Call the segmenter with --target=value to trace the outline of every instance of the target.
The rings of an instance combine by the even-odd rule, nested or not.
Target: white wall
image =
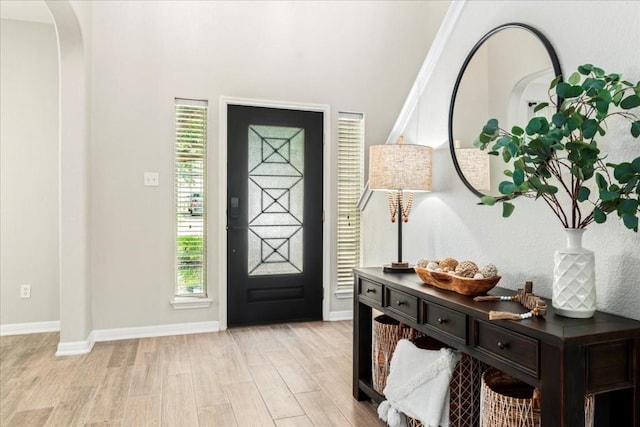
[[[435,146],[433,193],[418,196],[406,232],[404,251],[408,260],[414,262],[420,257],[436,259],[448,256],[473,260],[483,264],[492,262],[498,266],[503,277],[499,285],[515,289],[522,286],[526,280],[533,280],[535,292],[543,296],[551,297],[553,250],[565,245],[561,224],[543,203],[530,200],[518,200],[514,214],[508,219],[502,219],[500,207],[476,206],[477,199],[457,178],[447,144],[447,115],[451,92],[459,68],[476,41],[492,28],[505,23],[515,21],[530,24],[543,32],[555,47],[564,73],[568,75],[582,63],[594,63],[610,72],[621,72],[628,81],[640,81],[640,27],[636,24],[640,11],[640,1],[610,2],[597,1],[581,2],[579,7],[572,1],[500,1],[469,1],[465,6],[457,26],[430,82],[425,89],[420,110],[419,143]],[[613,215],[604,225],[592,224],[585,234],[584,245],[596,251],[598,309],[640,320],[640,236],[625,228]],[[384,195],[375,194],[364,213],[365,243],[364,265],[377,265],[389,261],[395,250],[396,228],[389,222]],[[612,125],[606,137],[601,140],[602,148],[613,162],[640,156],[640,141],[631,138],[625,123],[624,129]],[[416,141],[415,126],[407,128],[406,138],[410,141]]]
[[[0,324],[41,322],[59,320],[59,297],[58,176],[58,50],[54,25],[2,19],[0,23],[1,38],[0,69],[0,127],[1,165],[0,296]],[[20,284],[32,284],[31,299],[19,299]]]
[[[174,311],[169,304],[174,287],[173,240],[173,116],[174,96],[209,100],[210,200],[218,200],[217,170],[218,98],[224,96],[331,105],[332,137],[335,143],[338,111],[365,112],[367,144],[384,143],[448,6],[448,2],[376,1],[348,2],[178,2],[152,1],[93,2],[92,50],[91,234],[92,244],[93,327],[99,329],[217,320],[217,301],[208,309]],[[224,215],[224,206],[212,209],[209,221],[210,262],[209,294],[217,300],[216,265],[221,248],[214,246],[218,240],[218,215]],[[160,172],[160,186],[155,188],[142,186],[143,171]],[[331,300],[331,311],[350,310],[351,300]],[[335,150],[327,160],[335,165]],[[329,224],[335,237],[335,221]],[[335,200],[330,201],[331,210],[335,210]]]

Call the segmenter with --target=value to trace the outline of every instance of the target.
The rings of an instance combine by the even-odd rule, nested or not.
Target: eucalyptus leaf
[[[516,190],[516,185],[512,182],[506,181],[504,181],[499,184],[499,188],[500,193],[505,195],[509,195],[513,194]]]
[[[579,66],[578,69],[577,69],[580,74],[586,75],[590,74],[591,70],[593,69],[593,65],[591,64],[586,64]]]
[[[504,149],[502,152],[503,161],[506,163],[508,163],[511,159],[511,154],[508,150]]]
[[[635,231],[636,233],[638,230],[638,217],[633,215],[632,215],[627,214],[622,217],[624,223],[626,227]]]
[[[508,146],[511,142],[511,137],[507,135],[498,138],[493,148],[496,149],[502,148]]]
[[[609,104],[612,100],[612,96],[610,91],[606,89],[602,89],[602,88],[596,93],[598,93],[598,97],[601,101],[605,101]]]
[[[540,103],[535,106],[533,111],[534,113],[539,111],[549,106],[549,103],[547,102],[542,102],[544,103]]]
[[[604,191],[600,191],[600,195],[599,196],[602,201],[613,201],[619,198],[619,193],[606,190]]]
[[[520,169],[516,169],[513,173],[513,183],[517,186],[521,186],[519,185],[523,184],[525,178],[524,171]]]
[[[589,188],[587,187],[581,186],[578,192],[578,199],[576,199],[580,202],[583,202],[589,199],[590,193],[591,192]]]
[[[490,135],[495,133],[497,131],[499,127],[498,120],[494,119],[490,119],[484,127],[483,129],[483,133]]]
[[[541,128],[541,123],[536,119],[538,118],[534,118],[529,121],[529,122],[525,129],[527,134],[529,135],[533,135],[537,133]]]
[[[634,192],[636,187],[640,181],[640,174],[638,174],[629,179],[624,188],[624,193],[628,195]]]
[[[626,110],[628,110],[640,106],[640,96],[633,94],[623,99],[620,104],[620,107]]]
[[[511,132],[515,135],[520,136],[524,134],[524,129],[518,126],[513,126]]]
[[[485,145],[491,141],[493,139],[488,134],[484,133],[483,133],[479,135],[478,140],[480,143],[481,144]]]
[[[575,72],[571,74],[567,81],[572,85],[574,85],[580,82],[581,78],[581,75],[577,72]]]
[[[567,119],[565,123],[565,129],[571,132],[577,129],[579,125],[578,119],[574,116],[573,115]]]
[[[603,89],[607,83],[603,80],[601,80],[593,78],[586,78],[582,84],[582,88],[586,90],[593,90],[593,92],[587,92],[591,95],[592,93],[595,94],[598,92],[598,89]],[[574,82],[576,83],[571,83],[574,85],[578,82]]]
[[[599,173],[597,174],[596,175],[596,182],[599,190],[602,191],[606,190],[607,186],[608,188],[607,182],[603,175]]]
[[[631,129],[630,131],[632,135],[634,138],[638,138],[640,135],[640,121],[634,121],[631,125]]]
[[[596,107],[599,119],[605,116],[606,116],[609,110],[609,107],[611,103],[612,102],[604,100],[600,100],[595,102]]]
[[[561,82],[557,85],[556,90],[556,94],[560,97],[564,99],[573,98],[580,96],[585,90],[580,86],[575,86],[568,83]]]
[[[621,90],[615,93],[614,94],[612,98],[612,102],[617,106],[619,105],[624,95],[624,91]]]
[[[515,206],[511,203],[507,202],[503,202],[503,212],[502,216],[505,218],[509,217],[513,212],[515,208]]]
[[[638,210],[638,201],[633,199],[623,199],[618,206],[618,213],[619,215],[626,214],[630,214],[635,215]]]
[[[481,198],[481,203],[485,205],[492,206],[496,203],[496,198],[486,195],[482,197]]]
[[[637,172],[632,164],[633,163],[623,162],[614,167],[614,176],[619,182],[625,183],[629,181],[633,175]]]
[[[606,215],[600,208],[596,207],[593,211],[594,219],[596,223],[604,223],[606,220]]]
[[[562,127],[566,121],[566,116],[561,112],[556,112],[552,117],[552,121],[554,125],[558,128]]]

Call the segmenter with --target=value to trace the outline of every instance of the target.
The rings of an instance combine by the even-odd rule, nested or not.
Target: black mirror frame
[[[487,39],[498,32],[510,28],[520,28],[528,31],[538,38],[543,45],[548,54],[552,64],[555,75],[560,77],[562,74],[559,59],[553,47],[544,34],[529,25],[521,23],[507,23],[494,28],[484,35],[474,46],[466,58],[459,72],[454,86],[450,103],[448,121],[448,131],[450,150],[455,169],[459,177],[468,189],[478,197],[486,196],[471,185],[464,175],[457,160],[453,135],[453,116],[456,98],[462,78],[470,62],[475,54]]]

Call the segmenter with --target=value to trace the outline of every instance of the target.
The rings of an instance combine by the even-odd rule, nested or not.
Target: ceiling
[[[41,23],[54,24],[48,8],[42,0],[0,0],[0,19],[8,19],[26,21]]]

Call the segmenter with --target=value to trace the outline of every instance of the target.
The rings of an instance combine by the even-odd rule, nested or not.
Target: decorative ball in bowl
[[[414,269],[422,281],[426,284],[442,289],[452,291],[463,295],[474,296],[486,294],[490,290],[495,287],[501,278],[497,273],[497,269],[492,263],[479,270],[476,264],[470,261],[465,261],[458,263],[454,258],[446,258],[438,262],[434,261],[428,262],[419,262]]]

